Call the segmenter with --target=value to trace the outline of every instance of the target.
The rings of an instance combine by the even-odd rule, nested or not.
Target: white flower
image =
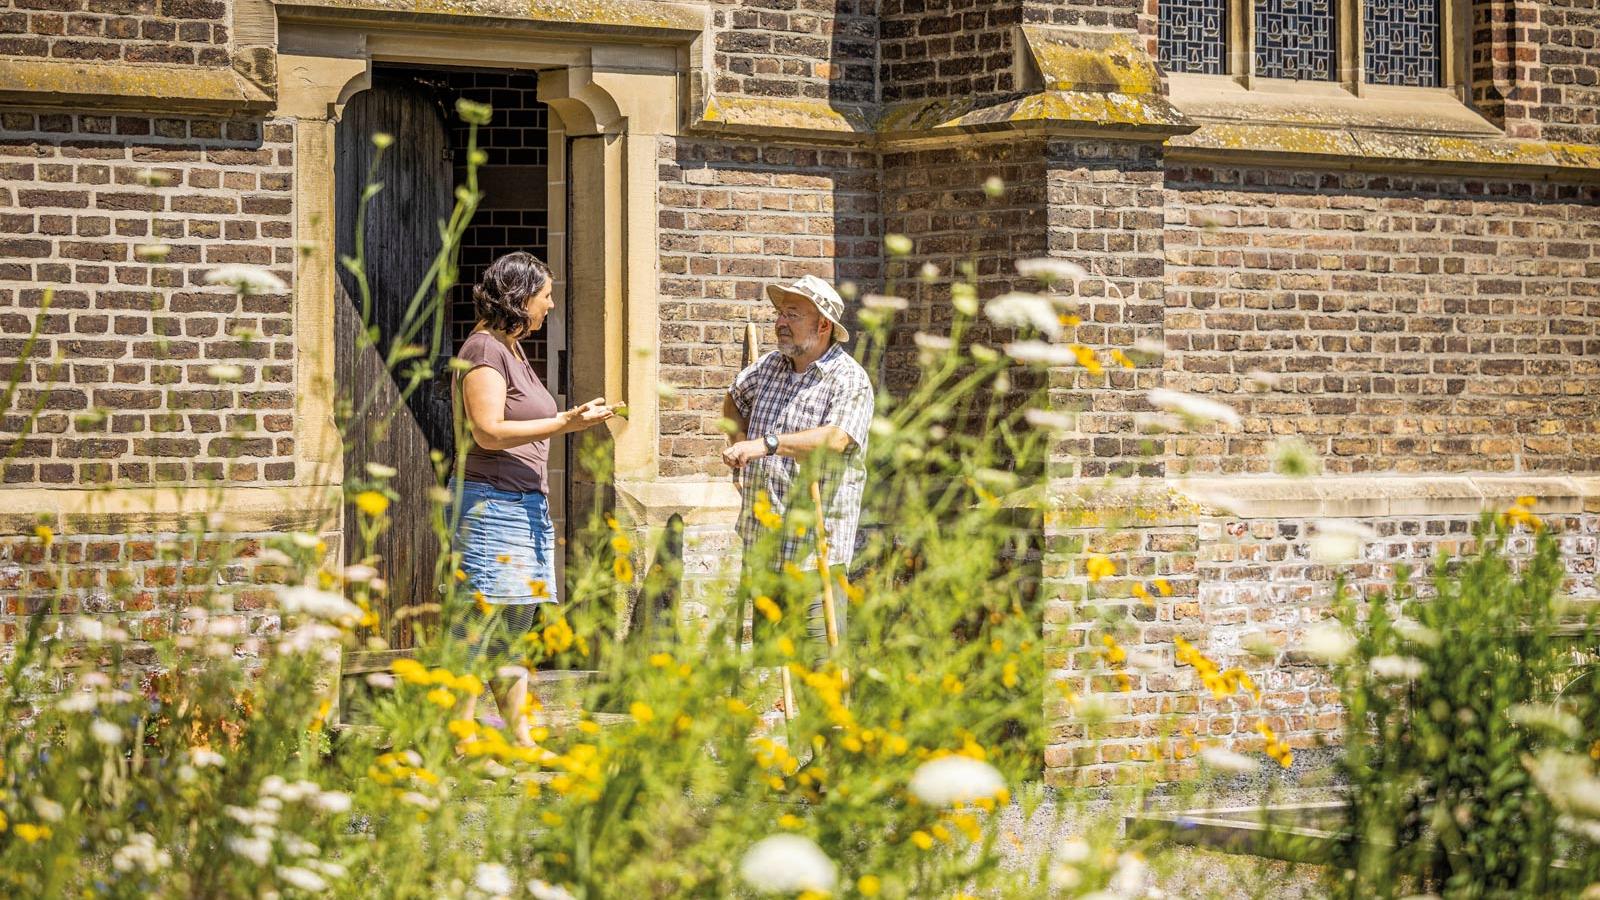
[[[234,382],[241,381],[243,377],[243,370],[240,366],[232,364],[215,364],[206,369],[208,377],[218,382]]]
[[[1171,433],[1183,430],[1183,422],[1175,416],[1165,413],[1146,413],[1140,412],[1134,414],[1134,426],[1141,433]]]
[[[90,691],[83,691],[74,694],[66,699],[59,702],[57,706],[61,711],[71,713],[87,713],[95,709],[98,704],[98,698],[96,694]]]
[[[1085,840],[1079,837],[1074,837],[1063,841],[1055,852],[1055,858],[1062,862],[1075,865],[1087,862],[1090,858],[1091,848]]]
[[[1113,895],[1124,898],[1141,897],[1145,895],[1149,873],[1148,865],[1138,853],[1124,852],[1118,856],[1117,868],[1107,887]]]
[[[60,822],[66,812],[60,803],[41,796],[34,796],[31,800],[31,804],[37,816],[42,820],[49,822]]]
[[[1281,376],[1276,373],[1272,373],[1256,369],[1252,369],[1246,373],[1246,378],[1251,384],[1268,389],[1276,388],[1281,383]]]
[[[320,648],[326,648],[343,635],[339,628],[321,623],[312,622],[291,630],[283,635],[278,645],[280,655],[286,656],[301,653],[307,653]]]
[[[1000,325],[1021,328],[1025,327],[1032,328],[1052,339],[1060,337],[1062,326],[1053,305],[1045,298],[1034,294],[1010,292],[988,301],[984,307],[984,312],[990,320]]]
[[[190,763],[198,768],[213,767],[222,767],[225,763],[225,758],[219,753],[207,747],[195,747],[190,749]]]
[[[803,891],[832,892],[837,880],[837,867],[811,839],[797,834],[776,834],[763,839],[750,847],[741,860],[740,873],[744,881],[759,891],[770,893],[794,894]]]
[[[258,267],[240,264],[220,266],[209,271],[204,279],[207,284],[231,286],[241,294],[261,293],[266,294],[284,293],[287,289],[287,285],[273,273]]]
[[[1408,657],[1386,655],[1373,658],[1369,664],[1370,670],[1375,677],[1390,680],[1414,680],[1425,673],[1426,665],[1418,660]]]
[[[296,866],[279,866],[276,874],[285,882],[295,887],[308,892],[321,892],[327,889],[327,882],[319,875],[307,868]]]
[[[377,575],[377,570],[370,565],[354,564],[345,567],[342,572],[343,577],[346,581],[356,583],[368,582]]]
[[[291,541],[297,548],[304,549],[314,549],[322,543],[321,538],[316,535],[302,532],[295,532],[290,535]]]
[[[1015,265],[1017,273],[1025,277],[1034,278],[1048,284],[1056,282],[1077,282],[1088,276],[1088,272],[1081,266],[1066,260],[1051,258],[1030,258],[1016,261]]]
[[[1332,662],[1344,659],[1355,649],[1356,644],[1355,640],[1342,625],[1335,623],[1320,623],[1308,629],[1303,639],[1301,649],[1307,654],[1322,660]]]
[[[1591,762],[1587,757],[1566,754],[1546,749],[1527,767],[1535,782],[1557,808],[1588,818],[1600,818],[1600,779],[1590,773]]]
[[[124,732],[120,726],[102,719],[98,719],[90,724],[90,734],[97,742],[109,746],[119,745],[123,740]]]
[[[556,885],[537,879],[532,879],[528,885],[530,894],[537,900],[577,900],[574,895],[564,887]]]
[[[360,609],[340,594],[304,586],[277,587],[277,598],[284,614],[302,614],[333,621],[359,619],[362,614]]]
[[[154,243],[152,244],[139,244],[134,247],[134,255],[136,260],[144,262],[159,262],[165,259],[170,255],[171,247],[163,243]]]
[[[944,807],[959,803],[972,803],[980,799],[997,797],[1005,788],[1005,783],[999,772],[987,763],[956,754],[928,761],[918,766],[909,783],[909,789],[919,800],[931,806]]]
[[[308,867],[329,878],[337,880],[346,878],[349,870],[342,864],[336,862],[320,860],[306,860],[304,864]]]
[[[139,184],[150,187],[161,187],[172,183],[172,176],[164,171],[152,168],[142,168],[135,173],[135,179]]]
[[[929,334],[920,331],[913,334],[913,342],[919,349],[930,352],[948,352],[954,345],[953,340],[947,336]]]
[[[664,382],[659,382],[656,387],[657,393],[661,399],[669,401],[675,399],[678,395],[678,388],[670,383]]]
[[[271,850],[271,845],[268,841],[258,838],[248,838],[237,836],[229,836],[225,842],[226,846],[236,854],[260,866],[266,866]]]
[[[861,299],[863,307],[874,310],[889,311],[902,311],[910,307],[907,299],[899,296],[872,294],[868,294]]]
[[[1029,409],[1024,412],[1024,419],[1031,426],[1037,429],[1047,431],[1067,431],[1072,429],[1075,423],[1073,417],[1059,412],[1035,409]]]
[[[940,270],[936,265],[930,262],[926,262],[919,268],[918,275],[919,279],[925,282],[933,282],[940,276]]]
[[[1442,640],[1438,632],[1408,618],[1399,618],[1394,623],[1395,630],[1406,641],[1428,648],[1437,648]]]
[[[319,793],[310,799],[310,805],[321,811],[334,814],[339,814],[349,811],[352,805],[350,797],[344,793],[336,791],[325,791]]]
[[[366,676],[366,681],[370,686],[381,689],[393,689],[397,683],[395,677],[387,673],[375,672]]]
[[[1207,747],[1199,754],[1202,761],[1207,765],[1216,770],[1232,774],[1248,774],[1257,770],[1259,766],[1256,761],[1245,755],[1220,747]]]
[[[397,469],[393,467],[373,461],[370,461],[365,464],[365,469],[369,476],[374,478],[383,479],[395,477],[398,473]]]
[[[99,671],[84,674],[80,680],[81,685],[85,687],[92,687],[96,688],[109,687],[111,683],[109,676]]]
[[[1187,419],[1199,421],[1215,421],[1230,425],[1239,425],[1242,420],[1238,413],[1231,407],[1217,401],[1163,388],[1149,390],[1147,397],[1150,403],[1157,408],[1179,415]]]
[[[153,873],[170,865],[171,857],[169,851],[157,849],[154,837],[146,833],[140,832],[131,836],[128,843],[113,853],[112,864],[118,872],[130,872],[136,867],[148,873]]]
[[[104,640],[106,631],[105,626],[98,620],[85,616],[77,616],[72,621],[72,629],[78,637],[84,640],[97,642]]]
[[[1051,366],[1067,366],[1076,363],[1077,357],[1069,348],[1036,340],[1027,340],[1005,344],[1003,348],[1006,354],[1016,361],[1027,364],[1041,364]]]
[[[1571,739],[1577,738],[1581,732],[1582,726],[1578,719],[1570,713],[1552,706],[1539,704],[1517,704],[1509,709],[1507,715],[1514,722],[1525,727],[1540,728],[1559,733]]]
[[[905,235],[895,233],[886,235],[884,242],[885,248],[892,256],[903,256],[910,253],[913,248],[911,239]]]
[[[1165,353],[1166,347],[1163,341],[1148,336],[1136,339],[1131,349],[1137,353],[1155,356],[1160,356]]]
[[[1311,561],[1326,565],[1337,565],[1353,561],[1359,557],[1364,543],[1376,538],[1375,532],[1362,524],[1340,520],[1322,520],[1317,523],[1317,532],[1308,543],[1308,551]]]
[[[1051,863],[1048,872],[1049,885],[1056,890],[1069,891],[1076,889],[1082,884],[1083,876],[1079,869],[1075,866],[1056,860]]]
[[[474,873],[474,887],[491,895],[507,895],[515,888],[509,870],[503,865],[495,863],[481,863],[476,866]]]
[[[311,842],[294,834],[285,833],[281,843],[286,852],[293,856],[303,857],[318,855],[321,849]]]
[[[261,794],[270,796],[276,795],[287,785],[287,781],[282,776],[275,774],[270,774],[263,779],[258,787]]]
[[[402,794],[399,799],[403,802],[423,809],[430,810],[437,809],[439,805],[439,801],[415,791],[409,791]]]

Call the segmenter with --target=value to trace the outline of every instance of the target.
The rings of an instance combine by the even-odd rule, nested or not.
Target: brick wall
[[[1600,265],[1594,258],[1600,235],[1600,189],[1571,184],[1175,165],[1167,173],[1165,368],[1167,386],[1228,401],[1245,417],[1240,428],[1172,440],[1170,471],[1268,472],[1270,444],[1281,437],[1299,436],[1324,458],[1327,472],[1591,472],[1600,470],[1600,369],[1592,359],[1600,344]],[[1248,372],[1263,369],[1278,380],[1273,388],[1252,387]]]
[[[1309,626],[1325,618],[1331,605],[1334,568],[1311,561],[1307,548],[1312,522],[1302,518],[1207,519],[1193,525],[1140,528],[1109,535],[1058,532],[1052,540],[1111,556],[1118,574],[1090,587],[1078,568],[1047,570],[1065,597],[1046,605],[1046,664],[1052,681],[1085,696],[1092,688],[1107,702],[1108,722],[1089,739],[1058,690],[1047,690],[1046,708],[1051,726],[1046,778],[1055,783],[1102,783],[1141,776],[1136,767],[1117,766],[1128,759],[1169,756],[1187,740],[1178,737],[1185,728],[1202,743],[1255,752],[1265,746],[1254,725],[1261,720],[1300,754],[1297,773],[1316,767],[1318,755],[1304,751],[1339,741],[1343,713],[1325,670],[1296,652]],[[1378,537],[1364,544],[1358,561],[1344,568],[1351,590],[1366,594],[1391,586],[1396,566],[1403,563],[1422,576],[1439,555],[1472,552],[1475,516],[1441,515],[1363,519]],[[1575,597],[1596,598],[1595,555],[1600,545],[1600,517],[1591,513],[1546,516],[1547,525],[1558,530],[1570,577],[1562,590]],[[1192,667],[1174,662],[1172,637],[1181,635],[1222,668],[1243,667],[1263,693],[1260,704],[1243,694],[1217,700],[1202,688]],[[1130,688],[1122,692],[1095,650],[1103,633],[1113,634],[1130,654],[1148,658],[1147,667],[1125,666]],[[1165,577],[1174,592],[1149,604],[1130,596],[1134,583],[1148,584]],[[1526,535],[1512,539],[1507,549],[1515,558],[1532,555],[1532,537]],[[1264,637],[1280,650],[1269,658],[1254,656],[1245,648]],[[1432,596],[1432,585],[1423,577],[1414,582],[1419,598]],[[1090,595],[1099,621],[1075,604]]]
[[[867,104],[875,101],[878,5],[870,0],[720,0],[712,5],[713,50],[712,89],[715,94],[829,100],[840,103]]]
[[[1568,2],[1545,2],[1537,7],[1538,22],[1531,34],[1538,39],[1538,71],[1540,84],[1536,103],[1530,106],[1529,113],[1540,125],[1540,134],[1545,140],[1600,144],[1600,12],[1594,0],[1572,0]]]
[[[1013,27],[1021,22],[1021,5],[1015,0],[883,0],[880,6],[881,24],[879,78],[884,103],[924,99],[990,95],[1013,91]]]
[[[217,67],[230,65],[229,42],[230,4],[225,0],[0,0],[0,56],[136,64],[172,64]]]
[[[0,536],[0,657],[5,657],[28,626],[28,617],[54,605],[64,619],[81,614],[127,631],[131,643],[124,647],[129,663],[154,670],[160,662],[146,642],[168,634],[175,614],[189,606],[210,607],[213,601],[222,601],[223,615],[236,619],[245,634],[267,636],[277,632],[278,618],[269,582],[274,570],[261,565],[261,553],[271,531],[196,539],[193,532],[147,531],[132,525],[123,533],[58,534],[49,546],[32,536]]]
[[[3,469],[9,485],[75,485],[216,479],[234,482],[282,482],[294,479],[294,337],[289,295],[236,296],[231,289],[203,284],[208,270],[230,262],[269,267],[287,282],[294,262],[292,124],[277,121],[168,118],[12,111],[0,115],[0,172],[0,356],[16,358],[39,313],[45,289],[55,291],[15,409],[26,410],[46,391],[35,432]],[[172,186],[149,189],[137,183],[137,174],[148,167],[169,175]],[[172,248],[162,261],[139,260],[134,247],[159,242]],[[219,382],[207,369],[216,364],[238,365],[244,377],[236,383]],[[15,434],[24,424],[16,411],[4,418],[4,430]]]
[[[661,253],[659,377],[678,389],[675,397],[661,401],[659,475],[670,477],[700,474],[723,478],[728,473],[718,457],[726,438],[716,428],[723,395],[739,369],[746,323],[762,323],[762,353],[774,348],[772,308],[762,293],[766,284],[814,274],[839,282],[873,283],[879,274],[880,226],[876,154],[865,152],[750,143],[663,139],[660,144],[659,234]]]

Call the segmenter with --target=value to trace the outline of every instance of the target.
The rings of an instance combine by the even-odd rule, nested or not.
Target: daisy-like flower
[[[207,284],[232,286],[240,294],[275,294],[287,291],[287,285],[277,276],[268,270],[253,266],[238,264],[232,264],[218,267],[209,271],[204,279]]]
[[[189,750],[190,763],[197,768],[216,767],[222,767],[225,763],[225,758],[219,753],[207,747],[194,747]]]
[[[1003,778],[992,765],[966,756],[952,755],[928,761],[917,767],[907,787],[922,802],[933,807],[946,807],[957,803],[970,804],[982,799],[991,799],[1000,795],[1006,788]]]
[[[1420,661],[1413,658],[1393,655],[1374,657],[1369,664],[1370,670],[1374,676],[1387,680],[1410,681],[1421,677],[1426,671],[1426,665]]]
[[[163,243],[155,243],[153,244],[139,244],[134,247],[134,255],[137,260],[143,262],[159,262],[166,259],[170,255],[171,247]]]
[[[1066,414],[1052,411],[1033,409],[1029,409],[1024,412],[1024,419],[1031,426],[1042,431],[1067,431],[1072,429],[1075,423],[1073,417]]]
[[[325,891],[327,887],[327,882],[323,877],[307,868],[299,866],[281,866],[276,869],[278,877],[288,884],[301,890],[314,893]]]
[[[368,475],[374,478],[383,479],[395,477],[399,471],[394,467],[376,462],[370,461],[365,464],[365,469]]]
[[[1219,402],[1202,397],[1162,388],[1156,388],[1148,392],[1147,397],[1150,403],[1158,408],[1190,420],[1206,422],[1213,421],[1234,426],[1239,425],[1242,420],[1238,413],[1231,407]]]
[[[1308,550],[1311,561],[1326,565],[1336,565],[1351,562],[1358,558],[1365,543],[1376,538],[1376,533],[1370,528],[1358,523],[1340,520],[1324,520],[1317,523],[1317,532],[1308,543]]]
[[[217,382],[223,383],[237,382],[243,380],[243,370],[240,366],[232,364],[215,364],[207,368],[206,373],[208,377]]]
[[[104,624],[97,620],[86,616],[77,616],[72,621],[72,629],[76,636],[84,640],[97,642],[104,640],[106,631]]]
[[[913,246],[910,238],[901,234],[890,234],[885,237],[884,242],[885,249],[893,256],[904,256],[912,252]]]
[[[1314,625],[1307,630],[1301,645],[1302,651],[1309,655],[1327,662],[1333,662],[1343,660],[1355,649],[1356,641],[1343,626],[1337,623],[1326,622]]]
[[[775,834],[759,841],[747,850],[740,863],[740,877],[754,889],[763,893],[790,894],[806,891],[829,893],[835,888],[838,876],[836,864],[809,838],[794,834]]]
[[[1005,344],[1003,348],[1006,354],[1018,362],[1026,364],[1039,364],[1053,367],[1068,366],[1077,363],[1078,358],[1071,348],[1036,340],[1026,340]]]
[[[1089,275],[1081,265],[1064,260],[1052,258],[1031,258],[1018,260],[1015,264],[1017,272],[1024,277],[1033,278],[1048,284],[1060,282],[1078,282]]]
[[[913,342],[921,350],[932,352],[946,352],[953,348],[954,344],[953,340],[946,336],[929,334],[922,332],[915,332],[913,336]]]
[[[1049,300],[1039,295],[1019,292],[1009,292],[987,302],[983,309],[989,319],[999,325],[1021,328],[1031,328],[1053,340],[1061,335],[1062,326],[1054,307]]]
[[[530,895],[537,900],[578,900],[575,896],[563,886],[553,884],[537,879],[533,879],[528,884]]]
[[[1546,749],[1527,768],[1536,783],[1558,809],[1588,818],[1600,818],[1600,779],[1591,774],[1591,762],[1588,758]]]
[[[90,735],[98,742],[104,745],[113,746],[120,744],[124,738],[124,732],[121,727],[111,722],[102,719],[98,719],[90,724]]]
[[[281,609],[285,614],[301,614],[331,621],[360,619],[361,609],[340,594],[304,586],[281,586],[276,589],[277,598]]]
[[[339,814],[350,811],[352,802],[348,794],[337,791],[319,791],[308,799],[309,805],[320,811],[332,814]]]
[[[903,311],[909,307],[908,299],[898,296],[871,294],[867,294],[862,300],[862,306],[868,309],[884,311]]]
[[[1256,771],[1260,767],[1256,761],[1242,754],[1220,747],[1207,747],[1198,754],[1203,763],[1215,770],[1231,774],[1248,774]]]
[[[1581,732],[1582,726],[1578,719],[1570,713],[1550,705],[1542,704],[1516,704],[1507,711],[1508,719],[1524,727],[1544,730],[1560,734],[1571,739],[1577,738]]]
[[[479,863],[474,870],[474,887],[488,894],[497,896],[510,894],[515,887],[509,871],[504,865],[493,863]]]
[[[235,854],[260,866],[266,866],[271,852],[271,845],[269,841],[256,837],[229,836],[224,843]]]

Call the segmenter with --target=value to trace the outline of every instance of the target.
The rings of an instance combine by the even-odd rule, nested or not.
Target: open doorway
[[[393,467],[397,499],[390,507],[391,526],[371,551],[383,557],[390,585],[389,608],[377,611],[388,627],[396,608],[433,599],[437,541],[428,519],[428,489],[434,482],[430,451],[453,454],[448,361],[475,325],[470,290],[490,261],[504,253],[519,249],[550,260],[550,186],[548,110],[536,98],[537,75],[531,72],[374,64],[370,88],[351,97],[337,128],[335,165],[337,251],[340,257],[354,254],[357,208],[375,153],[371,135],[382,132],[396,137],[373,177],[384,186],[368,205],[364,230],[371,303],[367,321],[378,329],[377,346],[357,352],[362,313],[356,279],[341,267],[336,318],[336,376],[356,404],[377,389],[358,426],[347,428],[346,478],[364,478],[368,462]],[[400,403],[401,386],[381,361],[401,327],[405,311],[440,245],[438,222],[450,216],[456,186],[465,182],[469,131],[453,110],[460,96],[492,106],[493,120],[478,130],[478,146],[488,157],[477,173],[483,199],[459,249],[458,282],[444,310],[412,333],[408,342],[429,349],[435,377]],[[562,281],[557,278],[555,307],[544,328],[523,343],[526,354],[561,406],[567,405],[566,305]],[[559,534],[565,533],[566,448],[555,440],[550,453],[551,510]],[[347,561],[363,556],[357,511],[348,510],[345,525]],[[403,624],[385,634],[395,648],[412,646],[412,634]],[[395,411],[385,428],[373,428],[389,410]]]

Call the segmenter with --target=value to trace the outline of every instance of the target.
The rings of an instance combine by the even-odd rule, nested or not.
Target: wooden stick
[[[784,664],[780,668],[780,677],[782,689],[782,698],[785,720],[794,720],[798,714],[797,705],[793,689],[791,674],[788,665]]]
[[[810,486],[810,492],[817,514],[817,552],[819,571],[822,581],[825,628],[828,646],[831,650],[837,648],[838,642],[836,611],[828,559],[828,547],[819,484],[814,480]]]

